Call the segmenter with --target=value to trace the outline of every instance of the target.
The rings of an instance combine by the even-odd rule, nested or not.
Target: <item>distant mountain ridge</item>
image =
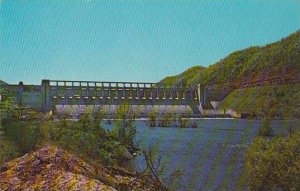
[[[199,83],[208,86],[212,86],[216,88],[227,87],[235,89],[238,88],[252,86],[260,86],[266,84],[275,84],[298,83],[300,82],[300,30],[279,41],[262,47],[256,46],[234,52],[212,65],[206,68],[201,66],[195,66],[178,75],[167,77],[159,82],[166,85],[178,85],[191,86]]]

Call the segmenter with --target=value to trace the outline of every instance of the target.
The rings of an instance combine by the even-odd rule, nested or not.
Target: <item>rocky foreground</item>
[[[124,190],[154,190],[151,186],[147,186],[138,178],[134,174],[118,169],[110,167],[104,167],[102,166],[95,168],[73,155],[59,148],[52,146],[46,146],[34,152],[30,153],[6,163],[0,167],[0,191],[13,190],[82,190],[103,190],[107,191]]]

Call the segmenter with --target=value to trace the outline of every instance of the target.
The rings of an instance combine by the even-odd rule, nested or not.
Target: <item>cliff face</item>
[[[134,175],[124,171],[112,168],[108,168],[101,166],[95,168],[73,155],[59,148],[51,146],[47,146],[32,153],[30,153],[6,163],[0,168],[0,190],[4,191],[7,190],[100,190],[113,191],[118,190],[123,187],[125,187],[130,190],[142,190],[142,182],[138,180]]]

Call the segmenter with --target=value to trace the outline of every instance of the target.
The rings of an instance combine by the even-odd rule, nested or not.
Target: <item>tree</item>
[[[160,120],[160,126],[165,127],[170,127],[171,123],[171,121],[172,115],[169,113],[163,113],[162,115],[161,113]]]
[[[158,115],[154,110],[150,112],[149,115],[149,126],[151,127],[155,127],[156,125],[156,120]]]
[[[97,134],[99,134],[99,136],[102,136],[105,132],[104,128],[101,125],[101,123],[105,115],[105,111],[104,113],[103,108],[99,107],[97,108],[93,111],[91,118],[92,118],[92,131]]]
[[[147,175],[147,179],[151,180],[151,181],[155,187],[155,190],[159,190],[166,191],[168,190],[166,186],[161,178],[162,171],[161,173],[159,168],[160,166],[160,156],[156,162],[154,159],[156,157],[152,156],[154,155],[153,149],[151,149],[147,151],[145,150],[142,152],[146,163],[146,168],[144,172],[145,175]]]
[[[79,128],[85,132],[87,132],[91,130],[90,128],[92,127],[92,119],[90,114],[88,113],[86,113],[82,116],[81,116],[78,122],[79,126]]]
[[[259,137],[255,139],[253,143],[249,148],[246,155],[244,173],[242,177],[242,183],[251,190],[300,190],[300,132],[291,135],[287,137],[276,137],[270,140]]]
[[[128,103],[124,102],[118,108],[116,112],[116,125],[114,129],[116,131],[118,139],[121,143],[131,151],[135,150],[134,141],[134,140],[136,133],[135,119],[135,115],[132,109]]]
[[[150,145],[147,149],[142,151],[142,155],[144,162],[144,167],[143,169],[139,169],[139,178],[144,180],[145,183],[153,186],[153,190],[162,191],[166,191],[177,190],[178,185],[177,184],[179,181],[182,175],[181,171],[174,169],[173,171],[171,169],[166,169],[164,163],[162,163],[162,159],[161,155],[158,155],[158,145]],[[168,177],[164,176],[168,173]],[[172,171],[169,175],[169,173],[168,172],[168,171]]]
[[[0,120],[4,117],[8,117],[8,116],[13,110],[15,106],[13,97],[8,95],[10,93],[4,89],[0,87]]]
[[[260,128],[258,134],[261,136],[269,137],[273,135],[273,131],[271,123],[271,121],[270,117],[264,117],[262,121],[261,127]]]
[[[183,119],[183,117],[181,113],[178,118],[178,126],[182,128],[186,128],[188,123],[188,120],[187,119]]]

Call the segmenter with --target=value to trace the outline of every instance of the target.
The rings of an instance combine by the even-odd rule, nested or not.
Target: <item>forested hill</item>
[[[261,47],[250,47],[246,49],[235,52],[214,64],[206,68],[198,66],[193,67],[178,75],[164,78],[160,83],[167,85],[179,85],[188,86],[200,83],[200,84],[217,88],[220,87],[241,88],[271,84],[287,84],[300,82],[300,30],[277,42]]]

